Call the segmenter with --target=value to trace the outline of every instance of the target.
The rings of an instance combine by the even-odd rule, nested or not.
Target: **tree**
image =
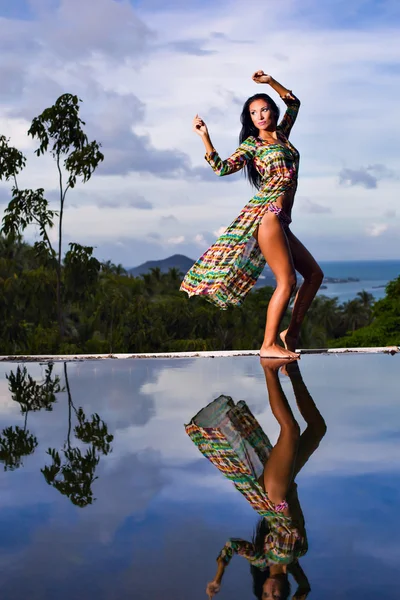
[[[374,296],[370,293],[364,290],[361,291],[357,293],[357,298],[365,309],[370,310],[373,305],[375,301]]]
[[[29,225],[34,224],[39,227],[41,241],[35,244],[38,253],[46,253],[55,266],[57,274],[57,285],[56,289],[58,322],[61,339],[64,334],[61,287],[62,283],[62,253],[63,221],[66,193],[75,187],[77,179],[81,178],[84,183],[88,181],[99,164],[104,158],[96,141],[89,142],[82,128],[85,124],[79,117],[79,100],[76,95],[64,94],[58,98],[54,105],[44,110],[39,116],[34,118],[27,134],[39,141],[39,146],[35,152],[38,157],[49,150],[56,163],[59,179],[59,212],[51,210],[42,188],[35,190],[19,190],[17,182],[17,175],[25,167],[26,159],[22,153],[10,146],[5,136],[0,136],[0,180],[13,179],[12,198],[4,214],[2,232],[6,235],[18,235]],[[59,216],[58,227],[58,251],[53,250],[48,231],[53,227],[54,216]]]
[[[354,331],[367,323],[367,316],[363,306],[359,300],[360,299],[354,299],[343,303],[342,308],[342,315],[344,327],[344,331]]]
[[[372,316],[368,325],[361,328],[341,338],[331,342],[332,347],[362,347],[385,346],[400,346],[400,276],[387,284],[386,289],[386,296],[382,299],[375,302],[372,308]]]
[[[80,245],[75,243],[69,243],[70,249],[66,254],[64,261],[64,285],[66,298],[73,302],[79,302],[83,300],[87,294],[93,293],[98,282],[98,277],[101,265],[99,261],[93,256],[93,247]]]

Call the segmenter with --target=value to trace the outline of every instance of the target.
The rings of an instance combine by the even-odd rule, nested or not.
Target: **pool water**
[[[225,358],[103,360],[62,363],[0,363],[0,562],[2,599],[80,599],[206,599],[206,583],[214,577],[217,554],[229,537],[250,538],[258,516],[240,493],[198,450],[186,434],[184,426],[200,409],[221,394],[245,400],[274,444],[280,431],[269,406],[264,373],[256,356]],[[306,523],[310,550],[299,560],[311,586],[310,599],[398,599],[397,583],[400,560],[400,446],[399,357],[379,354],[365,355],[313,355],[301,357],[300,368],[305,383],[326,422],[328,432],[297,478],[298,492]],[[217,599],[252,598],[250,570],[245,558],[234,556]],[[301,425],[305,425],[297,409],[290,379],[280,372],[280,383]]]

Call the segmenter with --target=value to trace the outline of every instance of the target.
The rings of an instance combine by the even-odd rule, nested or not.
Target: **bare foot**
[[[280,333],[280,338],[285,347],[285,349],[294,352],[296,351],[296,347],[298,340],[298,336],[291,336],[287,334],[287,329]]]
[[[263,358],[286,359],[299,359],[299,354],[283,348],[277,344],[273,344],[267,347],[263,345],[260,350],[260,357]]]

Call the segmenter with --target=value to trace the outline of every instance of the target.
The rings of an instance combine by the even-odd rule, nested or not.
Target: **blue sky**
[[[0,93],[0,131],[28,156],[28,167],[20,178],[20,187],[45,187],[47,197],[57,208],[57,174],[50,158],[35,159],[33,142],[26,135],[31,119],[65,92],[77,93],[83,101],[81,109],[90,137],[102,142],[105,160],[89,184],[77,186],[67,197],[65,220],[65,243],[72,241],[95,246],[97,257],[131,266],[180,252],[196,259],[234,219],[253,193],[241,174],[221,179],[215,176],[204,160],[202,142],[191,130],[191,118],[197,112],[207,121],[214,145],[224,158],[236,149],[239,130],[240,104],[258,89],[251,80],[252,71],[263,67],[302,99],[301,111],[291,137],[301,154],[300,180],[291,228],[319,260],[400,258],[398,143],[400,127],[395,117],[400,89],[400,9],[397,1],[339,0],[325,4],[316,0],[271,2],[226,0],[217,3],[150,0],[20,0],[0,3],[0,74],[3,84]],[[10,193],[8,183],[0,185],[0,212],[6,205]],[[33,229],[26,234],[31,241],[37,235]]]

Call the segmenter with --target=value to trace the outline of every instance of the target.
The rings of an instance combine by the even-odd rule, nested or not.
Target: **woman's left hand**
[[[263,70],[258,70],[253,74],[252,78],[254,82],[262,84],[269,84],[271,80],[272,79],[270,75],[264,73]]]

